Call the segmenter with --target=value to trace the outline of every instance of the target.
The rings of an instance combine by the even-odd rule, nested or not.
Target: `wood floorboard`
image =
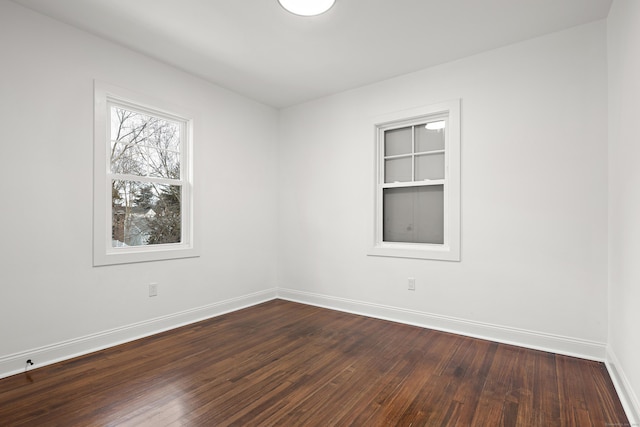
[[[269,302],[184,327],[0,380],[0,427],[8,426],[449,426],[550,426],[603,427],[609,425],[629,425],[604,364],[466,337],[279,300]]]

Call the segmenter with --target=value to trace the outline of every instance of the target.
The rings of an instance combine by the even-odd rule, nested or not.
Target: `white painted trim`
[[[267,290],[226,300],[192,309],[159,317],[97,333],[41,347],[22,352],[0,357],[0,378],[7,377],[24,371],[27,358],[36,362],[32,369],[41,367],[149,336],[186,325],[204,320],[268,301],[277,298],[277,290],[273,288]]]
[[[603,362],[605,358],[606,344],[597,342],[497,325],[395,307],[289,289],[278,288],[278,298],[282,299],[396,322],[487,340],[586,359]]]
[[[170,101],[94,80],[94,154],[93,264],[97,266],[187,258],[200,256],[199,235],[195,232],[199,216],[197,212],[198,206],[196,185],[194,181],[194,121],[198,120],[195,113]],[[111,231],[111,179],[127,178],[126,175],[110,173],[109,153],[111,144],[109,136],[110,113],[108,108],[112,104],[118,105],[149,114],[181,122],[181,180],[161,180],[135,176],[138,181],[174,183],[182,187],[182,225],[183,239],[182,243],[112,248]]]
[[[371,118],[370,122],[374,132],[374,173],[373,210],[368,220],[371,234],[368,238],[366,255],[450,261],[460,261],[461,251],[461,214],[460,210],[461,164],[461,99],[452,99],[441,103],[394,112]],[[384,182],[384,131],[397,128],[415,125],[439,118],[447,121],[447,131],[445,135],[445,177],[440,180],[444,187],[444,241],[443,245],[390,242],[383,242],[383,189],[388,188],[399,188],[432,185],[441,185],[434,182],[410,181],[397,184]],[[412,135],[412,146],[411,159],[416,155],[414,137]],[[412,160],[412,172],[415,165]]]
[[[609,345],[606,350],[606,357],[605,364],[626,414],[631,426],[640,426],[640,400],[635,393],[616,356]]]

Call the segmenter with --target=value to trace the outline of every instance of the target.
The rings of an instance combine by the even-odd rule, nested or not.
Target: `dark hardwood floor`
[[[273,301],[102,351],[0,380],[0,426],[228,426],[302,426],[598,426],[629,425],[604,364],[491,342],[283,301]]]

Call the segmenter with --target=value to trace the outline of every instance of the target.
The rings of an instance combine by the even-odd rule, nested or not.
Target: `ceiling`
[[[217,84],[277,108],[288,106],[425,68],[570,27],[605,18],[612,0],[337,0],[331,11],[316,17],[300,17],[284,11],[275,0],[12,0],[17,3],[175,66]]]

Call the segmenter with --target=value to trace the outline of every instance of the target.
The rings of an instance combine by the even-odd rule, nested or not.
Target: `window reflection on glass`
[[[445,174],[444,153],[437,154],[415,155],[415,180],[419,181],[427,179],[431,180],[440,179],[444,179]]]
[[[113,180],[112,185],[112,247],[152,245],[156,244],[181,243],[181,185],[169,185],[123,180]]]
[[[383,190],[383,241],[388,242],[444,244],[444,185],[439,185],[429,186],[394,188],[387,188]]]
[[[411,157],[405,157],[399,158],[385,160],[385,183],[402,182],[413,181],[412,172]]]
[[[131,174],[141,176],[157,177],[175,179],[180,179],[180,124],[168,120],[132,111],[116,106],[111,106],[111,146],[110,161],[112,173]]]
[[[385,131],[384,152],[384,156],[390,156],[406,154],[412,154],[412,127],[406,127],[404,128],[394,129]]]
[[[445,130],[441,129],[429,130],[425,125],[415,126],[415,152],[425,152],[439,150],[444,150],[445,146]]]
[[[182,242],[182,191],[180,159],[181,139],[181,124],[166,118],[131,110],[119,105],[112,105],[109,110],[111,119],[110,134],[111,145],[110,160],[110,170],[113,175],[111,192],[112,218],[112,247],[137,246],[177,243]]]

